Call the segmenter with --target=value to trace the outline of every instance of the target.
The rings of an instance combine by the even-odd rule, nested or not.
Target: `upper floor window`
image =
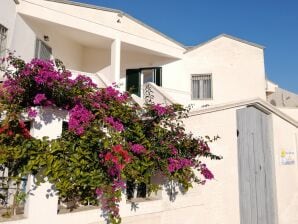
[[[6,52],[7,34],[8,29],[2,25],[0,23],[0,58],[4,57]]]
[[[162,68],[160,67],[153,67],[151,68],[127,69],[126,73],[126,90],[132,92],[130,93],[135,94],[139,96],[142,96],[142,89],[144,85],[145,84],[149,82],[155,83],[156,85],[161,86],[162,86]]]
[[[199,100],[212,99],[212,75],[210,74],[194,74],[196,75],[192,75],[191,79],[192,97],[193,100]]]
[[[38,39],[36,39],[35,53],[35,57],[40,59],[44,59],[49,60],[51,59],[52,51],[52,49],[42,41]]]

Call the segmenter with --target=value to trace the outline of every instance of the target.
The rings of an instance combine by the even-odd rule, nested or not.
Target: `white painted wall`
[[[294,224],[298,223],[298,165],[297,161],[298,145],[298,129],[294,127],[288,123],[277,116],[273,116],[274,151],[275,159],[275,165],[277,193],[278,208],[279,224]],[[295,163],[291,165],[282,165],[281,160],[281,153],[283,150],[294,153],[294,157]]]
[[[11,44],[8,49],[15,50],[16,52],[16,56],[19,56],[24,60],[28,62],[29,61],[35,56],[35,46],[36,36],[34,32],[25,22],[20,16],[20,15],[16,14],[15,28],[14,31]]]
[[[237,125],[235,108],[223,111],[205,114],[197,116],[193,116],[184,121],[187,130],[197,136],[205,136],[207,135],[211,137],[219,135],[220,139],[211,145],[212,152],[223,157],[223,159],[219,161],[208,161],[207,163],[212,171],[214,172],[215,180],[211,181],[197,193],[196,201],[203,206],[195,211],[195,215],[198,216],[207,223],[236,224],[240,224],[239,194],[238,183],[238,168],[237,145]]]
[[[213,104],[258,97],[266,100],[265,92],[266,82],[265,82],[264,59],[263,50],[261,49],[223,36],[208,43],[196,49],[185,54],[183,60],[165,65],[163,68],[163,85],[165,88],[176,89],[188,92],[191,90],[191,74],[212,74],[213,94],[213,100],[202,101],[200,100],[195,100],[191,101],[189,95],[188,103],[192,103],[198,106],[206,104],[215,105]]]
[[[95,73],[100,71],[109,66],[111,62],[110,57],[111,59],[111,53],[110,49],[100,49],[88,47],[84,47],[83,49],[82,58],[82,65],[83,71],[91,73]]]
[[[14,1],[10,0],[1,0],[0,6],[0,24],[4,26],[8,29],[7,46],[10,46],[11,44],[13,34],[14,30],[15,21],[16,11],[16,5]]]
[[[75,70],[82,70],[82,66],[83,46],[82,46],[74,41],[62,35],[58,32],[56,32],[49,27],[36,23],[30,24],[31,27],[34,31],[36,35],[40,40],[44,40],[44,35],[50,36],[49,37],[49,41],[45,42],[46,44],[52,48],[52,53],[54,58],[57,58],[63,61],[67,68]]]
[[[16,12],[16,8],[17,6],[13,0],[2,0],[0,4],[0,24],[8,28],[7,41],[7,49],[12,50],[10,51],[15,51],[15,55],[22,57],[25,61],[31,60],[34,55],[35,37],[34,33],[30,28],[20,17]]]
[[[120,209],[124,224],[152,223],[153,221],[157,224],[195,224],[203,221],[209,224],[240,224],[238,177],[237,130],[236,113],[237,108],[232,108],[193,116],[185,120],[185,124],[186,130],[191,132],[196,136],[202,136],[209,135],[210,137],[218,135],[222,138],[211,144],[212,152],[223,156],[223,159],[219,161],[208,161],[208,166],[214,172],[215,180],[207,182],[205,186],[196,186],[184,195],[178,193],[174,202],[170,202],[165,187],[161,193],[161,199],[143,202],[138,203],[135,210],[131,208],[131,204],[127,203],[124,195],[120,205]],[[297,212],[298,206],[298,166],[297,162],[298,140],[298,132],[297,128],[275,115],[272,115],[274,139],[274,150],[277,196],[279,224],[296,224],[298,220]],[[45,224],[55,223],[60,224],[85,224],[98,223],[99,220],[103,221],[98,210],[92,210],[56,215],[53,201],[47,204],[47,199],[41,196],[46,192],[45,186],[38,190],[38,197],[30,196],[28,203],[33,202],[34,211],[39,211],[41,206],[51,208],[51,211],[42,210],[42,218],[40,212],[30,213],[27,219],[10,222],[3,222],[6,224],[39,224],[41,218]],[[64,114],[60,119],[55,117],[51,122],[46,124],[42,122],[43,128],[34,129],[32,133],[37,137],[50,134],[50,137],[57,137],[57,131],[61,130],[62,120],[66,118]],[[281,165],[280,160],[280,154],[282,149],[295,151],[295,164],[289,165]],[[48,119],[48,115],[43,117]]]
[[[277,108],[280,110],[284,113],[290,116],[297,121],[298,121],[298,108],[289,108],[283,107],[281,108]]]

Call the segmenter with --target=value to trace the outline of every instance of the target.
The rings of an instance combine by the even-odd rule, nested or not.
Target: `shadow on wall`
[[[296,94],[280,88],[276,88],[274,93],[267,95],[267,101],[274,106],[281,107],[298,107],[298,95]]]

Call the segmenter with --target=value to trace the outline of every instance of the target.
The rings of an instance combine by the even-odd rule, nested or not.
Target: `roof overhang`
[[[83,31],[95,35],[101,36],[101,37],[114,40],[118,38],[121,42],[130,44],[174,59],[182,59],[185,49],[176,43],[167,39],[163,36],[144,27],[144,25],[133,22],[129,22],[129,25],[136,26],[131,30],[137,30],[138,34],[133,32],[125,30],[116,20],[122,12],[118,10],[114,10],[110,9],[73,2],[57,0],[45,0],[41,1],[33,0],[21,0],[17,10],[22,17],[29,17],[51,23],[66,27]],[[87,13],[85,8],[81,9],[75,6],[94,8],[95,9],[105,11],[99,16],[106,16],[106,11],[111,12],[110,17],[109,24],[106,24],[106,20],[94,19],[93,14],[91,15]],[[139,28],[144,29],[151,33],[153,36],[148,38],[140,32]],[[57,3],[67,4],[65,7],[61,7]],[[95,10],[94,15],[98,14]],[[50,2],[57,2],[56,4]]]
[[[261,45],[244,40],[227,34],[221,34],[207,41],[192,47],[187,47],[188,49],[184,52],[186,53],[190,52],[199,48],[212,42],[216,40],[224,37],[227,38],[243,43],[257,48],[264,49],[265,47]]]

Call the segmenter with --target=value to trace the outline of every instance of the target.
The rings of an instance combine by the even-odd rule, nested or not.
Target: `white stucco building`
[[[194,104],[189,118],[185,121],[186,129],[197,135],[218,135],[222,138],[213,145],[214,152],[223,156],[223,160],[210,163],[215,172],[216,180],[207,183],[207,187],[196,187],[185,195],[179,194],[174,202],[170,202],[165,191],[155,200],[140,202],[138,208],[134,211],[123,196],[121,211],[124,223],[153,223],[170,224],[177,223],[194,224],[202,222],[213,224],[253,224],[257,223],[266,224],[298,224],[298,96],[281,89],[275,84],[266,79],[264,61],[264,47],[241,39],[224,34],[218,36],[206,42],[190,48],[183,45],[121,11],[62,0],[0,0],[0,53],[3,57],[6,49],[14,50],[16,55],[28,61],[35,57],[50,59],[59,58],[72,72],[88,75],[101,87],[117,83],[123,91],[130,90],[135,94],[134,99],[141,104],[146,100],[146,90],[150,89],[156,103],[179,103],[185,105]],[[97,223],[101,219],[97,210],[90,210],[64,214],[57,214],[57,198],[46,199],[42,194],[47,190],[45,185],[35,196],[29,196],[23,218],[17,221],[5,221],[5,223],[33,224],[37,223],[86,224]],[[53,130],[61,130],[62,122],[54,121],[42,130],[52,138],[60,134]],[[31,130],[38,138],[41,134],[36,130]],[[256,142],[253,146],[248,142]]]

